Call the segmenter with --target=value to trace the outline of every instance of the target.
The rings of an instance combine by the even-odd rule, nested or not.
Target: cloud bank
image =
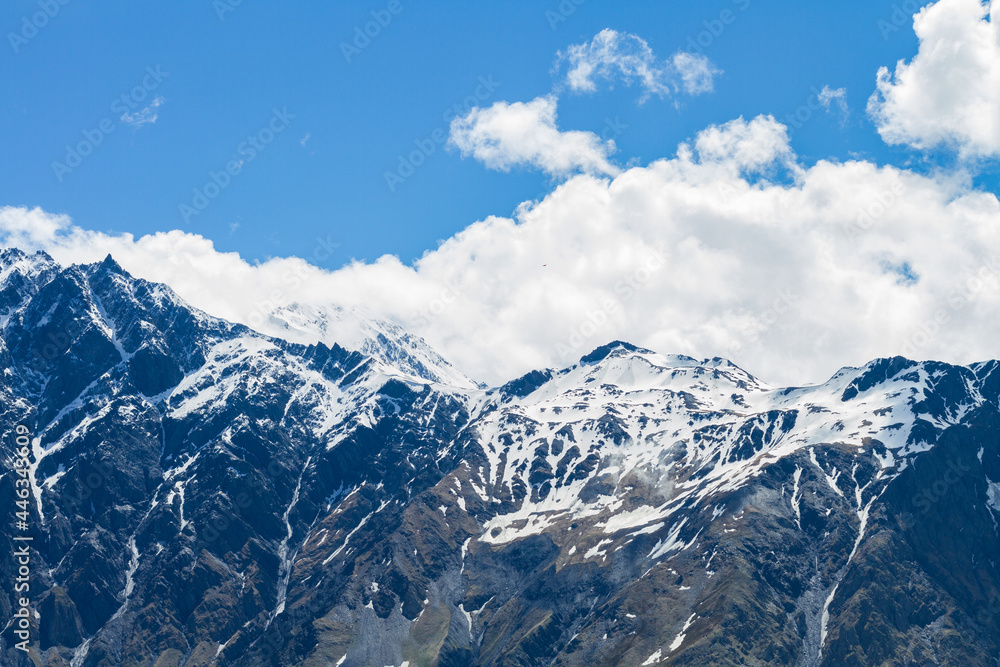
[[[457,367],[476,379],[497,384],[535,367],[569,365],[597,345],[619,337],[661,351],[702,357],[727,356],[773,384],[820,382],[842,365],[894,354],[961,362],[996,356],[994,325],[1000,318],[1000,258],[983,250],[1000,247],[1000,202],[990,193],[969,191],[964,183],[860,161],[799,166],[782,125],[767,116],[708,128],[668,158],[606,178],[583,174],[570,178],[540,202],[523,204],[513,217],[494,217],[475,223],[408,267],[392,256],[327,272],[296,258],[274,259],[254,267],[233,253],[220,253],[203,237],[176,231],[137,238],[84,231],[66,217],[18,208],[0,209],[0,237],[6,245],[45,249],[62,262],[97,261],[110,251],[129,272],[166,283],[197,307],[273,334],[263,314],[292,300],[326,306],[338,294],[394,320],[423,336]],[[780,167],[793,176],[778,183],[762,176]]]
[[[286,334],[267,314],[287,304],[362,306],[424,337],[469,377],[496,385],[534,368],[570,365],[596,346],[620,338],[660,351],[701,357],[726,356],[773,385],[793,385],[824,381],[841,366],[892,355],[965,363],[997,357],[995,326],[1000,314],[1000,202],[994,194],[973,188],[962,173],[923,173],[864,161],[802,163],[790,145],[788,128],[768,115],[711,126],[679,145],[673,156],[624,170],[609,162],[615,146],[591,133],[560,131],[554,95],[523,103],[501,102],[454,121],[451,140],[461,151],[498,170],[528,165],[567,179],[540,201],[523,203],[511,217],[495,216],[476,222],[408,266],[391,256],[326,272],[294,256],[252,265],[235,254],[218,252],[206,238],[176,230],[142,237],[103,234],[80,228],[67,217],[21,208],[0,208],[0,244],[45,249],[63,263],[100,261],[109,251],[133,275],[167,283],[194,306],[276,336]],[[918,148],[952,146],[967,158],[1000,156],[996,29],[977,0],[940,0],[915,18],[921,49],[911,62],[880,72],[870,110],[885,140]],[[649,95],[669,90],[646,45],[606,30],[594,42],[567,51],[570,86],[581,91],[615,76],[638,82]],[[845,91],[826,88],[819,103],[843,109]],[[329,241],[319,240],[314,256],[321,259]]]

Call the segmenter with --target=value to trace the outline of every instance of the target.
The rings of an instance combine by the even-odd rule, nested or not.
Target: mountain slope
[[[3,378],[0,426],[8,435],[22,423],[32,430],[31,510],[34,659],[45,665],[617,665],[815,665],[1000,664],[1000,532],[1000,370],[996,361],[967,367],[889,358],[842,371],[820,386],[774,390],[727,361],[660,355],[623,342],[600,347],[571,368],[535,371],[500,388],[479,389],[418,339],[362,313],[279,311],[295,340],[329,339],[358,316],[357,353],[336,345],[291,343],[222,321],[184,305],[167,287],[132,278],[109,258],[100,264],[60,268],[49,257],[9,250],[0,255]],[[0,498],[14,504],[13,442],[5,437]],[[3,664],[30,665],[7,626],[0,641]],[[0,567],[8,592],[16,575],[8,558]],[[5,594],[0,611],[11,613],[17,600]]]

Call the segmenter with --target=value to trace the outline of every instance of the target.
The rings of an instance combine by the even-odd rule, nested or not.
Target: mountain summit
[[[995,361],[964,367],[894,358],[842,370],[823,385],[775,390],[726,360],[663,355],[620,341],[601,346],[567,369],[539,369],[499,387],[485,388],[466,378],[420,339],[360,309],[287,307],[270,314],[288,326],[288,339],[272,338],[189,307],[166,286],[133,278],[113,261],[61,268],[49,256],[0,250],[0,418],[4,436],[0,498],[13,508],[26,485],[31,556],[31,653],[20,652],[12,623],[0,635],[1,664],[98,666],[431,665],[996,665],[1000,649],[1000,368]],[[11,618],[18,607],[15,563],[3,559],[0,610]],[[19,425],[31,432],[27,485],[16,484],[14,433]],[[0,547],[14,552],[14,529],[4,529]]]

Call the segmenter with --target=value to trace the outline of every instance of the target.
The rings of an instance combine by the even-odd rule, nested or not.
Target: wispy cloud
[[[643,91],[642,100],[654,95],[663,98],[672,96],[681,91],[693,95],[711,92],[714,87],[714,78],[721,73],[704,55],[678,51],[668,59],[659,60],[645,40],[633,34],[604,29],[588,42],[571,46],[557,55],[556,71],[560,71],[563,64],[567,66],[564,82],[573,92],[592,92],[598,90],[598,83],[603,81],[611,85],[620,80],[626,85],[637,84]]]
[[[728,356],[773,383],[796,384],[827,379],[838,367],[896,353],[965,363],[996,355],[995,324],[1000,316],[1000,260],[995,255],[1000,216],[997,198],[943,175],[921,173],[861,160],[800,163],[788,143],[788,131],[768,116],[711,126],[680,147],[675,156],[633,167],[609,179],[578,175],[562,183],[540,201],[523,204],[512,217],[492,216],[468,226],[410,265],[390,256],[326,271],[295,258],[275,258],[254,267],[234,253],[219,252],[206,238],[178,231],[140,237],[89,232],[65,217],[21,209],[0,209],[0,243],[45,248],[62,261],[100,261],[109,251],[133,274],[167,283],[197,307],[280,336],[289,334],[266,318],[276,288],[295,275],[297,287],[285,297],[310,305],[361,304],[421,335],[471,377],[497,384],[534,368],[565,365],[600,344],[619,337],[653,349],[699,357]],[[759,176],[775,169],[796,170],[795,178],[775,182]],[[644,268],[655,249],[663,269],[650,273]],[[441,309],[428,310],[447,288],[452,295]],[[530,117],[555,108],[544,97]],[[521,158],[550,164],[536,150]],[[605,158],[587,150],[597,165]]]
[[[839,112],[841,124],[845,124],[850,114],[847,102],[847,92],[846,88],[831,89],[829,85],[825,85],[818,95],[819,101],[823,106],[826,111],[833,111],[834,107]]]
[[[165,103],[165,99],[161,96],[157,96],[148,106],[133,113],[127,112],[121,115],[120,120],[125,123],[135,128],[140,128],[148,124],[152,124],[156,122],[158,118],[158,113],[157,109]]]

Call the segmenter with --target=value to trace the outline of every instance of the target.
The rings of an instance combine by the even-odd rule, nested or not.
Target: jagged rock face
[[[47,257],[6,250],[0,256],[2,501],[15,506],[12,433],[18,423],[32,430],[31,498],[33,645],[30,656],[16,649],[9,628],[0,637],[0,663],[86,666],[401,665],[1000,665],[1000,447],[1000,370],[995,362],[963,367],[889,359],[841,372],[817,388],[772,389],[726,361],[660,355],[620,342],[599,348],[568,370],[537,370],[498,389],[482,389],[460,376],[423,343],[388,324],[364,324],[375,338],[359,351],[271,339],[189,308],[166,287],[132,278],[113,262],[62,268]],[[15,565],[0,558],[0,612],[13,613]],[[315,314],[285,313],[286,319],[316,328]],[[0,548],[12,551],[11,530],[4,530]]]

